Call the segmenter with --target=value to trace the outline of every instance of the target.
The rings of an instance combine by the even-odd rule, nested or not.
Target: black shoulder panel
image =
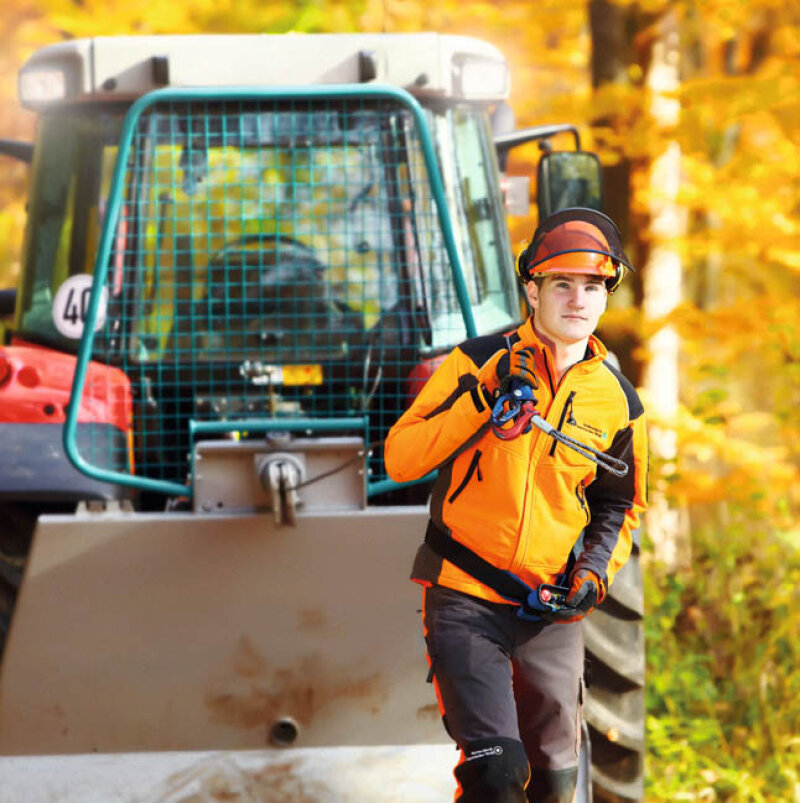
[[[640,399],[635,389],[629,380],[617,369],[608,361],[604,361],[603,364],[612,374],[618,381],[625,395],[628,404],[630,420],[635,420],[643,414],[644,408]]]
[[[489,358],[493,354],[499,350],[506,347],[507,338],[512,345],[519,340],[519,336],[515,330],[511,334],[497,333],[491,334],[470,339],[461,343],[458,348],[479,367],[483,365]]]

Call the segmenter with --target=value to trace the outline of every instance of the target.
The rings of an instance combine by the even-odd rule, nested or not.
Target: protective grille
[[[101,454],[92,446],[80,456],[90,466],[112,467],[161,484],[158,489],[173,492],[188,481],[189,421],[225,421],[246,438],[246,421],[352,419],[353,434],[364,435],[359,419],[368,419],[367,438],[374,447],[369,462],[370,484],[386,478],[378,445],[429,374],[422,363],[431,358],[431,324],[455,327],[452,336],[437,331],[437,341],[458,342],[465,330],[426,163],[419,120],[397,99],[349,98],[272,99],[161,101],[148,106],[135,120],[123,184],[105,282],[108,312],[92,338],[92,359],[121,370],[130,379],[133,396],[133,466],[117,455]],[[102,375],[87,375],[81,404],[107,392]]]

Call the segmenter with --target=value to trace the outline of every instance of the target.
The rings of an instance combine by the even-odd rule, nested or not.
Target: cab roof
[[[20,96],[24,106],[36,110],[63,103],[131,100],[159,87],[264,87],[377,82],[402,87],[419,98],[435,97],[494,102],[507,98],[509,89],[508,70],[504,57],[495,46],[475,38],[435,33],[392,34],[288,34],[218,34],[101,37],[73,40],[44,47],[32,55],[20,71]]]

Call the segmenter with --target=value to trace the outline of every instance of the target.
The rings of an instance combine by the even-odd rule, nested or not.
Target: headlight
[[[66,97],[66,76],[63,70],[46,69],[48,70],[31,70],[22,72],[19,79],[19,87],[20,99],[24,105],[35,105],[63,101]]]
[[[506,98],[509,92],[509,71],[506,63],[496,59],[461,55],[454,58],[455,88],[466,99],[494,99],[498,100]]]

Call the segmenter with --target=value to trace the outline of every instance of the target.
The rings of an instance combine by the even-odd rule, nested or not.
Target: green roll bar
[[[410,111],[415,122],[446,251],[450,262],[455,290],[461,309],[467,336],[474,337],[477,332],[462,267],[456,246],[453,227],[436,158],[432,139],[423,108],[411,94],[400,88],[375,84],[363,85],[356,84],[306,87],[283,87],[260,90],[246,87],[221,90],[199,89],[161,89],[144,95],[134,102],[125,117],[111,183],[106,213],[94,267],[92,290],[79,349],[71,396],[63,431],[63,441],[66,454],[75,468],[95,480],[176,496],[192,496],[192,488],[179,484],[100,468],[89,463],[80,454],[77,444],[78,414],[94,342],[95,330],[102,292],[106,282],[112,246],[121,209],[126,169],[137,122],[144,112],[160,102],[174,103],[228,101],[279,101],[298,100],[315,101],[345,99],[390,100],[400,103]],[[190,434],[242,431],[307,431],[318,432],[367,427],[364,418],[350,417],[342,419],[271,419],[244,421],[190,422]],[[368,485],[368,496],[402,486],[391,480],[382,480]]]

